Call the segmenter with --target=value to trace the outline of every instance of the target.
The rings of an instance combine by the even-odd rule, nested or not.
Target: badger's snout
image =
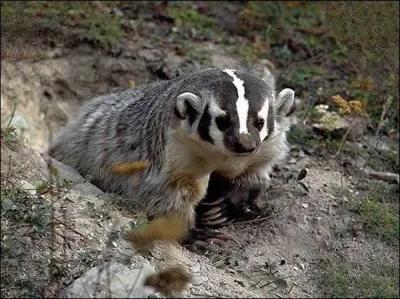
[[[233,145],[233,149],[235,153],[245,154],[248,153],[252,153],[257,148],[258,144],[257,140],[256,140],[249,134],[239,134],[238,138],[236,140]]]

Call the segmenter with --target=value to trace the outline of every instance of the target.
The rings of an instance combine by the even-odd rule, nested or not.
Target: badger
[[[218,189],[218,181],[222,178],[230,183],[226,185],[242,190],[244,197],[256,190],[266,190],[272,166],[284,159],[288,151],[286,132],[288,128],[286,118],[294,109],[294,91],[289,87],[277,92],[263,80],[247,72],[230,69],[208,69],[196,73],[96,97],[82,107],[78,117],[61,130],[49,147],[49,155],[58,160],[73,167],[104,191],[118,193],[130,200],[134,200],[149,218],[161,216],[178,215],[189,230],[196,230],[196,207],[202,199],[206,199],[208,186],[215,180],[213,190]],[[112,166],[119,163],[128,163],[143,160],[149,161],[149,167],[133,176],[117,176],[112,171]],[[198,210],[198,217],[210,215],[207,209],[202,212]],[[215,191],[209,197],[215,197]]]

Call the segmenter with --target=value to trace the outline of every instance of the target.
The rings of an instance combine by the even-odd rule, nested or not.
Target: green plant
[[[8,147],[12,150],[15,150],[18,146],[20,142],[20,139],[18,135],[17,134],[16,128],[12,127],[13,126],[8,126],[4,128],[1,128],[1,140],[5,142]]]
[[[176,25],[185,27],[192,28],[199,30],[212,29],[215,25],[215,21],[211,18],[201,14],[197,11],[195,9],[183,7],[168,7],[167,12],[170,17],[174,19]]]
[[[395,243],[399,241],[399,215],[392,209],[379,202],[376,198],[365,198],[361,203],[357,211],[360,215],[365,231],[378,238],[382,239],[387,242],[391,243]]]
[[[241,45],[228,46],[226,47],[229,53],[239,58],[244,64],[248,66],[253,64],[257,59],[257,55],[256,52],[251,45],[243,44],[239,44]]]
[[[378,298],[393,298],[398,297],[399,292],[398,283],[398,276],[395,275],[396,269],[394,265],[378,265],[374,262],[370,265],[354,265],[343,262],[335,258],[326,264],[325,263],[323,270],[318,276],[317,281],[325,297],[336,298],[353,298],[357,297]],[[355,268],[362,266],[356,270],[355,272]]]
[[[335,298],[345,298],[349,296],[350,278],[348,272],[345,268],[340,267],[338,268],[333,268],[328,270],[324,272],[321,279],[321,283],[323,287],[324,293],[330,297]]]
[[[97,5],[94,3],[83,1],[48,1],[14,2],[10,2],[2,3],[1,19],[2,27],[2,33],[9,39],[13,40],[21,37],[29,41],[32,37],[48,35],[52,35],[68,37],[72,39],[87,40],[95,45],[109,49],[121,39],[122,35],[122,30],[119,18],[110,14],[105,8],[108,4],[107,2]]]
[[[119,20],[117,18],[105,15],[102,13],[95,10],[90,10],[88,15],[84,24],[86,28],[86,33],[82,35],[82,38],[87,40],[95,44],[103,47],[107,49],[111,48],[118,43],[122,36],[122,32]]]

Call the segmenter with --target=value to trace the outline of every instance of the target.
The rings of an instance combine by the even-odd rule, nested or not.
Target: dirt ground
[[[184,265],[194,277],[182,296],[189,297],[367,297],[399,297],[399,204],[398,115],[394,111],[398,105],[398,93],[375,109],[368,111],[369,117],[357,115],[342,117],[347,126],[327,134],[315,111],[318,104],[334,105],[327,99],[340,93],[344,99],[383,93],[383,85],[377,80],[378,88],[353,95],[351,84],[344,83],[357,74],[348,59],[336,66],[337,61],[317,49],[329,46],[318,40],[317,26],[304,25],[313,44],[302,43],[297,31],[283,27],[282,36],[265,40],[242,33],[243,27],[257,32],[265,12],[245,3],[188,2],[174,5],[163,2],[128,4],[118,0],[114,4],[94,1],[89,14],[79,6],[63,7],[31,7],[25,11],[26,17],[39,16],[38,30],[31,34],[18,19],[3,18],[3,13],[12,16],[13,9],[2,2],[1,121],[2,132],[1,141],[1,297],[58,296],[61,291],[88,270],[107,261],[116,260],[132,267],[146,260],[157,269],[178,263]],[[135,252],[123,238],[124,232],[143,223],[144,217],[117,195],[105,194],[72,170],[61,166],[55,175],[48,167],[46,157],[41,155],[56,132],[74,116],[83,102],[115,89],[132,87],[157,80],[163,80],[209,66],[245,69],[264,77],[266,68],[273,68],[278,87],[292,87],[303,102],[289,137],[291,151],[285,163],[273,171],[273,184],[268,196],[268,211],[256,219],[237,222],[221,229],[235,239],[223,246],[211,245],[202,251],[192,251],[178,246],[160,247],[145,256]],[[49,16],[58,16],[60,25],[54,30],[51,21],[45,22]],[[118,18],[121,34],[111,26]],[[308,174],[299,181],[298,174],[306,169]],[[218,20],[218,32],[209,20]],[[310,70],[310,64],[325,71]],[[70,17],[62,18],[64,8]],[[247,43],[249,39],[251,47],[238,47]],[[288,28],[296,25],[280,23]],[[274,15],[268,15],[273,25]],[[91,21],[97,22],[92,31]]]

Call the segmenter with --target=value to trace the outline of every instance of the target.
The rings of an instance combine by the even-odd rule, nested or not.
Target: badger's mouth
[[[261,144],[257,146],[253,151],[249,152],[242,152],[244,153],[238,152],[230,151],[231,154],[235,156],[242,157],[255,155],[259,153],[261,148]]]

